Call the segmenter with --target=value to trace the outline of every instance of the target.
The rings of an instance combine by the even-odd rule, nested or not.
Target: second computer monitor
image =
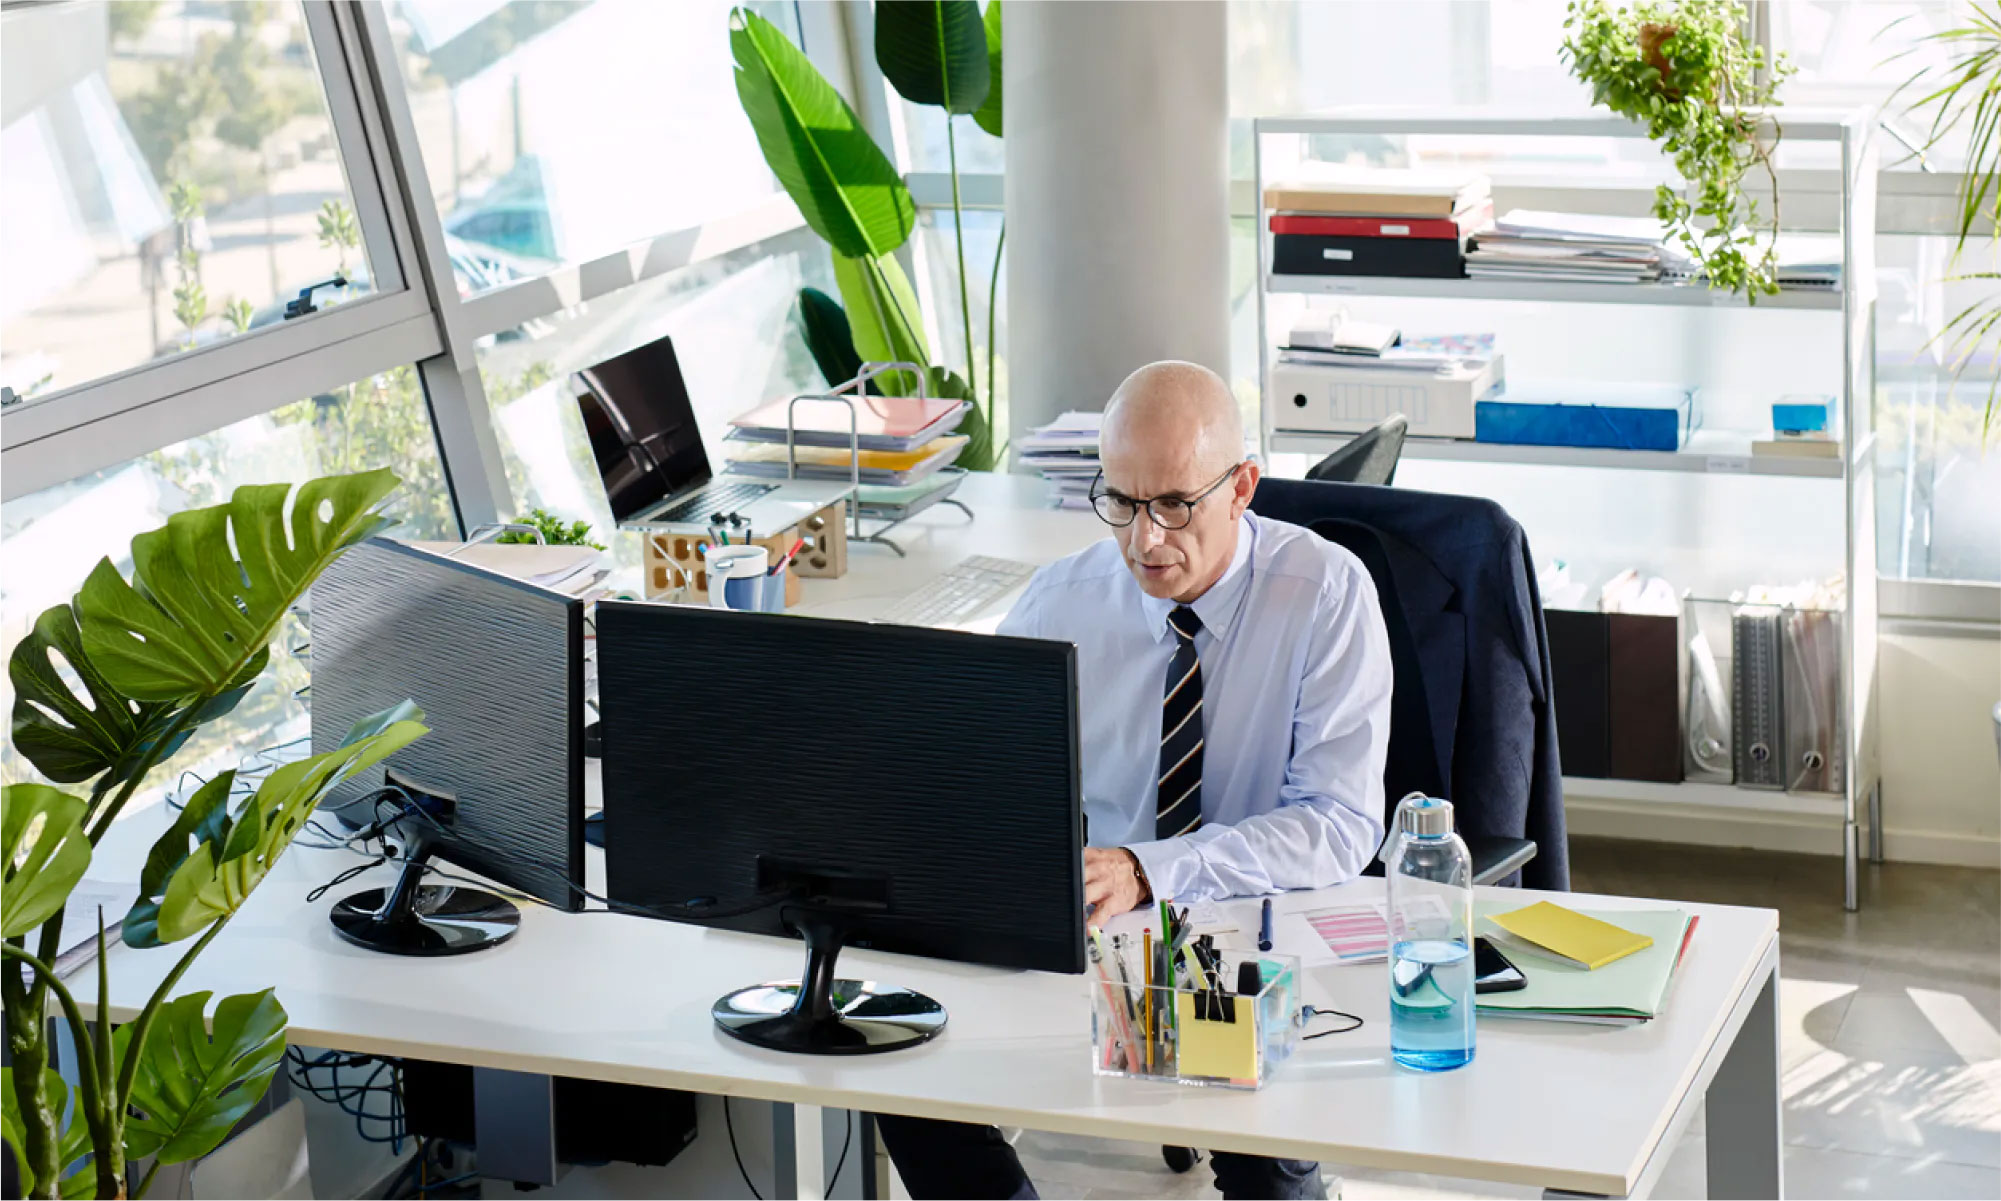
[[[786,902],[701,922],[745,931],[803,936],[829,961],[807,971],[831,973],[831,956],[841,944],[1015,968],[1080,973],[1084,968],[1080,795],[1074,648],[1066,643],[895,626],[604,601],[597,612],[608,889],[612,901],[661,909],[704,895],[735,911],[761,893],[792,890]],[[731,1026],[731,1033],[785,1049],[833,1052],[884,1049],[816,1037],[809,1028],[776,1031],[768,1041]]]

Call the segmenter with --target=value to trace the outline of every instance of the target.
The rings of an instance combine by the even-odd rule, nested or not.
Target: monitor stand
[[[916,1045],[936,1037],[946,1025],[947,1013],[942,1004],[920,993],[865,981],[834,978],[835,963],[845,938],[845,924],[836,913],[808,912],[790,921],[807,943],[807,962],[803,981],[771,983],[740,989],[719,999],[711,1010],[720,1029],[740,1040],[773,1050],[820,1055],[876,1054]]]
[[[329,915],[336,932],[346,941],[371,950],[389,954],[429,957],[463,954],[500,944],[517,932],[520,910],[511,902],[491,892],[455,885],[422,885],[420,881],[437,847],[434,839],[420,832],[405,844],[402,871],[390,889],[367,889],[338,901]]]

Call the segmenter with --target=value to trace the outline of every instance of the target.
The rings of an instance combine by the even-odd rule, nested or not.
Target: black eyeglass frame
[[[1117,498],[1133,506],[1132,516],[1122,522],[1113,520],[1101,506],[1100,501],[1113,499],[1112,494],[1100,491],[1103,480],[1102,468],[1096,473],[1089,491],[1089,497],[1093,511],[1104,523],[1115,528],[1125,528],[1137,520],[1141,508],[1146,511],[1150,520],[1159,528],[1165,530],[1177,530],[1185,528],[1192,522],[1196,505],[1234,478],[1248,460],[1240,460],[1214,482],[1193,496],[1168,496],[1148,498],[1121,497]],[[1171,501],[1187,506],[1187,516],[1179,524],[1167,523],[1153,507],[1157,501]]]

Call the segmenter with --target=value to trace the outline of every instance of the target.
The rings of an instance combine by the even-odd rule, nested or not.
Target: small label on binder
[[[1323,259],[1339,261],[1351,261],[1354,257],[1354,252],[1348,249],[1328,247],[1322,249]]]

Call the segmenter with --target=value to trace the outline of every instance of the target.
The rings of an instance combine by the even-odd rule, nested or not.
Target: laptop
[[[735,541],[778,534],[850,494],[853,485],[845,481],[768,480],[732,473],[715,474],[706,453],[672,340],[665,337],[577,373],[574,390],[614,521],[622,528],[699,535],[721,528]]]

